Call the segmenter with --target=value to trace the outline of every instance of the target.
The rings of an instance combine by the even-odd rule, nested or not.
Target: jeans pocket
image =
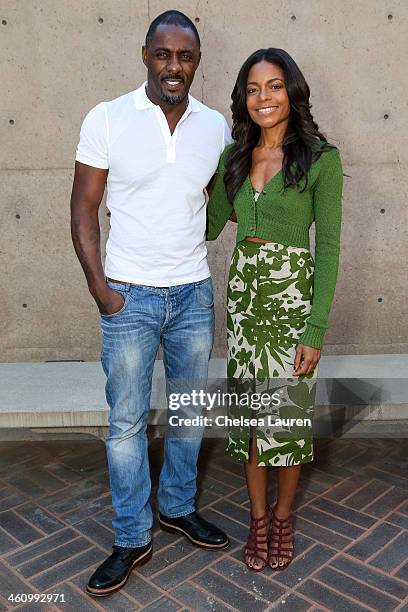
[[[212,282],[211,277],[203,280],[195,283],[195,291],[197,299],[200,305],[207,308],[211,308],[214,303],[214,299]]]
[[[100,313],[101,317],[105,319],[110,319],[118,316],[123,313],[127,306],[129,298],[129,292],[123,287],[126,285],[119,284],[115,284],[108,281],[108,286],[112,289],[118,293],[124,298],[124,302],[122,306],[118,311],[111,314],[106,314]]]

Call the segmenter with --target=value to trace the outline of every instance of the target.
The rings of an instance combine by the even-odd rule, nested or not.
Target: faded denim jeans
[[[211,278],[200,281],[166,288],[107,282],[112,289],[121,293],[126,300],[120,311],[112,315],[101,315],[102,346],[101,361],[106,377],[106,398],[110,409],[109,420],[109,432],[106,443],[112,501],[116,516],[112,522],[115,532],[115,545],[126,547],[139,547],[151,541],[152,512],[149,500],[151,488],[146,428],[150,403],[153,369],[157,350],[162,342],[167,391],[168,395],[176,381],[206,381],[208,373],[208,365],[213,342],[214,324],[213,292]],[[197,464],[202,432],[197,431],[191,436],[165,436],[164,459],[160,475],[157,495],[160,512],[169,517],[183,516],[195,511]]]

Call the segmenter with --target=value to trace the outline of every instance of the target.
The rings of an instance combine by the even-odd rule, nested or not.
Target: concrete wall
[[[69,229],[69,203],[75,151],[80,124],[88,109],[100,101],[111,99],[138,87],[146,73],[140,59],[140,48],[150,20],[167,8],[178,8],[196,20],[203,41],[203,59],[191,93],[229,116],[230,94],[238,69],[248,54],[261,46],[279,46],[290,52],[303,70],[312,90],[313,113],[323,131],[340,146],[346,174],[341,270],[325,348],[325,353],[408,353],[408,273],[407,232],[408,210],[406,199],[408,144],[406,127],[408,122],[406,54],[407,50],[408,3],[404,0],[342,0],[278,0],[253,3],[246,0],[166,3],[158,0],[88,0],[0,0],[0,60],[1,64],[0,123],[0,190],[1,362],[99,358],[99,318],[71,244]],[[215,281],[217,326],[215,355],[225,354],[224,308],[226,276],[235,233],[231,226],[217,243],[209,244],[209,259]],[[109,221],[102,207],[101,218],[105,239]]]

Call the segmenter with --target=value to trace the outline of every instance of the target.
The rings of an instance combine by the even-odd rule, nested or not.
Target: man
[[[110,408],[109,433],[106,443],[113,507],[115,535],[113,552],[93,574],[86,589],[93,595],[106,595],[121,588],[136,565],[149,559],[152,551],[151,535],[152,511],[149,502],[151,488],[148,460],[146,431],[155,356],[162,342],[167,382],[206,380],[212,344],[214,320],[212,287],[205,246],[206,204],[205,189],[216,169],[221,152],[230,141],[230,131],[223,116],[190,96],[189,90],[201,57],[199,35],[194,25],[183,13],[171,10],[160,15],[150,25],[142,51],[143,61],[147,68],[147,81],[139,88],[116,99],[96,105],[84,119],[77,151],[71,204],[73,243],[101,317],[102,345],[101,360],[106,377],[106,397]],[[195,509],[197,462],[202,435],[191,436],[166,436],[158,493],[160,527],[186,536],[196,546],[208,549],[223,549],[229,544],[226,534],[199,516]],[[107,186],[107,206],[112,214],[104,271],[101,260],[98,212],[106,182]]]

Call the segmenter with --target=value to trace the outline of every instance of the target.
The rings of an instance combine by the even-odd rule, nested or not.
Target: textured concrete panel
[[[8,24],[1,27],[0,50],[2,81],[8,85],[2,89],[1,106],[2,123],[0,137],[3,144],[0,155],[0,168],[56,168],[72,166],[81,121],[88,110],[102,100],[111,99],[137,87],[145,72],[141,60],[141,46],[148,22],[147,3],[129,0],[74,2],[47,0],[20,2],[2,0],[0,19],[4,17]],[[9,124],[10,119],[14,120],[14,125]]]
[[[406,189],[408,160],[408,117],[406,56],[407,48],[408,4],[403,0],[385,3],[380,0],[330,2],[326,0],[280,0],[255,4],[242,0],[221,4],[215,0],[193,4],[184,0],[173,5],[194,19],[202,37],[203,57],[191,93],[230,118],[230,96],[239,68],[247,55],[259,47],[276,46],[288,50],[302,68],[312,90],[313,113],[321,129],[340,146],[346,175],[345,184],[341,269],[324,350],[327,354],[408,352],[408,274]],[[98,359],[100,347],[99,316],[72,248],[69,229],[69,202],[75,153],[80,124],[87,111],[100,101],[112,99],[139,86],[146,74],[139,55],[149,21],[170,6],[161,0],[106,0],[89,2],[41,0],[29,2],[2,0],[0,7],[0,61],[2,80],[0,99],[0,210],[0,276],[1,286],[0,361],[67,359]],[[225,294],[229,261],[236,231],[232,223],[217,242],[209,244],[209,261],[214,277],[217,328],[214,355],[225,355]],[[108,223],[104,206],[100,207],[104,241],[107,235]]]
[[[69,195],[73,174],[71,170],[3,172],[4,182],[2,193],[2,216],[3,222],[0,226],[0,261],[2,293],[2,329],[0,344],[3,361],[14,361],[58,359],[80,359],[95,358],[99,351],[99,315],[95,304],[87,289],[87,284],[71,243],[69,217]],[[101,206],[102,243],[106,240],[108,224],[105,207]]]

